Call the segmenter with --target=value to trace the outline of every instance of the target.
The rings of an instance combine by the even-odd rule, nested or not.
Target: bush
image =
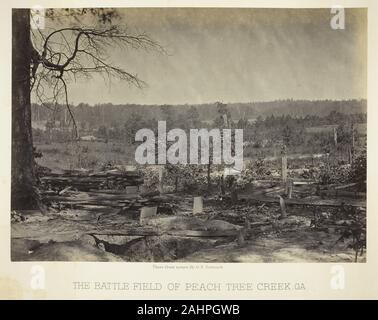
[[[239,182],[241,185],[245,185],[250,183],[258,179],[265,179],[271,177],[272,173],[267,162],[263,158],[259,158],[256,160],[252,161],[247,164],[246,168],[242,172],[242,174],[240,178],[239,177]]]
[[[359,191],[366,191],[366,175],[367,171],[366,158],[366,153],[363,153],[354,158],[353,164],[345,164],[343,160],[337,161],[335,160],[328,165],[324,163],[314,174],[315,179],[319,181],[321,184],[344,183],[358,183]]]
[[[356,157],[354,160],[351,168],[350,179],[352,182],[356,182],[359,184],[358,187],[359,191],[363,191],[362,192],[366,191],[366,185],[367,169],[367,165],[366,152],[364,152],[364,153]]]

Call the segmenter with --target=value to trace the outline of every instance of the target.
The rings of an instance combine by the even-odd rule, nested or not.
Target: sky
[[[268,101],[282,99],[334,99],[367,98],[367,11],[363,9],[346,9],[345,14],[345,30],[333,30],[329,24],[333,15],[329,9],[253,9],[147,8],[121,9],[119,19],[116,23],[127,26],[130,32],[145,32],[165,48],[166,53],[138,50],[124,50],[115,48],[109,52],[110,60],[115,64],[136,75],[148,84],[143,90],[135,88],[124,82],[114,80],[107,85],[100,76],[88,81],[78,81],[69,85],[69,101],[75,104],[82,102],[91,104],[102,103],[125,104],[129,103],[144,104],[197,104],[221,101],[226,103],[237,102]]]

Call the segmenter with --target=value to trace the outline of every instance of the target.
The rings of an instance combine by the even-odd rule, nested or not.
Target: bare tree
[[[12,199],[11,208],[32,208],[38,205],[35,186],[36,179],[34,169],[33,145],[31,123],[31,95],[43,105],[57,106],[62,103],[68,110],[73,128],[73,135],[77,136],[77,128],[74,116],[69,104],[68,89],[68,84],[80,77],[91,77],[98,74],[109,80],[115,78],[127,82],[131,85],[141,88],[145,84],[137,76],[113,64],[109,58],[109,51],[115,47],[125,49],[163,50],[161,46],[144,33],[136,34],[129,33],[128,29],[112,22],[118,18],[117,10],[105,9],[50,9],[46,11],[47,18],[54,20],[59,27],[54,29],[48,28],[44,30],[30,28],[30,9],[14,9],[12,15],[13,22],[12,55]],[[89,17],[96,19],[96,23],[92,26],[84,27],[79,23]],[[66,22],[71,19],[71,23]]]

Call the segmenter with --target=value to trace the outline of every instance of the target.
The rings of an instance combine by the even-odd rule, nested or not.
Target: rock
[[[235,225],[230,223],[226,221],[220,220],[209,220],[205,222],[205,227],[209,230],[225,231],[228,230],[237,230],[242,228],[241,226]]]
[[[207,228],[202,220],[194,217],[176,216],[170,216],[168,217],[159,217],[153,218],[148,220],[148,225],[157,227],[163,230],[197,230],[199,231],[203,230],[207,230]]]
[[[97,247],[102,251],[106,252],[104,251],[106,251],[105,244],[103,242],[99,242],[101,243],[98,243]]]
[[[40,242],[36,240],[22,239],[12,239],[11,242],[11,260],[14,261],[27,260],[29,254],[38,248],[41,244]]]
[[[36,249],[34,252],[28,255],[28,259],[24,260],[41,261],[124,261],[119,257],[109,252],[105,252],[98,248],[88,244],[84,244],[78,241],[73,241],[71,242],[51,243],[45,244]]]
[[[296,216],[290,215],[292,216],[289,216],[280,220],[277,220],[276,223],[281,227],[286,226],[303,225],[309,227],[311,224],[311,219],[309,218],[304,217],[300,216]]]
[[[95,239],[92,235],[86,234],[85,234],[81,236],[79,240],[81,242],[84,244],[88,244],[95,247],[97,244]]]

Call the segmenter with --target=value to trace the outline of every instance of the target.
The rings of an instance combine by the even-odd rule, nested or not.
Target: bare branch
[[[77,138],[78,136],[77,126],[76,123],[75,118],[69,105],[68,98],[67,86],[63,78],[59,78],[63,85],[64,90],[65,98],[66,107],[68,111],[73,122],[74,132],[74,138]]]
[[[56,104],[62,99],[70,115],[74,129],[75,137],[77,137],[77,126],[71,109],[68,102],[68,82],[82,76],[88,78],[95,74],[106,76],[108,79],[115,78],[125,81],[134,86],[141,88],[147,85],[138,76],[127,71],[120,67],[113,65],[108,56],[107,52],[115,47],[149,50],[155,50],[159,52],[164,52],[164,49],[156,42],[143,33],[133,35],[118,26],[104,26],[100,28],[85,27],[67,27],[52,31],[46,35],[41,34],[41,41],[40,50],[33,42],[31,45],[33,54],[32,69],[32,79],[31,88],[39,101],[50,101]],[[47,91],[51,91],[51,97],[48,96]]]

